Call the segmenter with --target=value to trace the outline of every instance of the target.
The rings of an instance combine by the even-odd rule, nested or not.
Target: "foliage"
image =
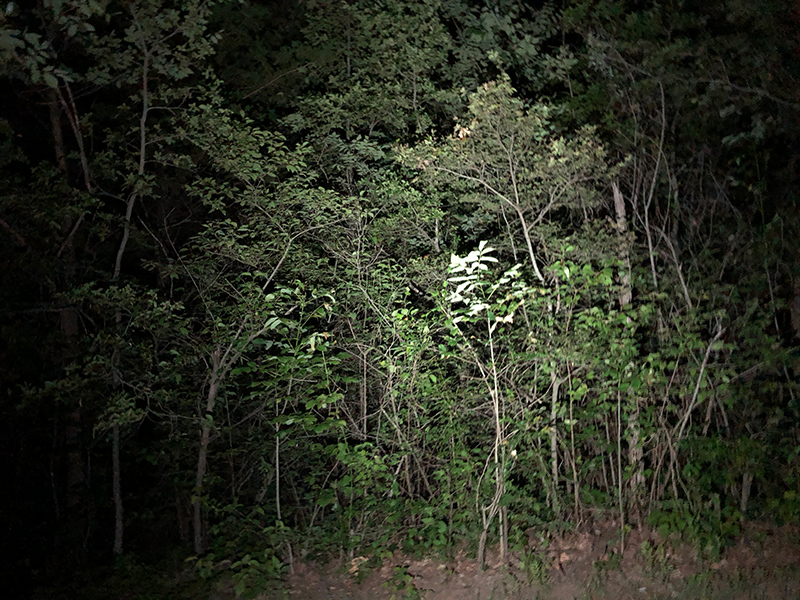
[[[567,2],[560,8],[510,1],[240,3],[191,0],[9,3],[0,19],[2,107],[0,118],[0,448],[12,469],[0,514],[10,525],[5,561],[24,578],[28,564],[52,583],[78,576],[75,567],[117,553],[114,576],[126,582],[179,555],[197,577],[231,582],[240,596],[258,594],[300,560],[326,555],[350,560],[394,551],[450,553],[465,542],[481,561],[489,544],[520,550],[529,579],[544,579],[543,558],[524,545],[531,528],[544,538],[578,523],[614,518],[623,538],[639,523],[693,541],[702,557],[716,557],[749,519],[800,520],[798,341],[800,334],[796,194],[797,99],[790,90],[797,64],[787,6],[723,2],[649,6],[628,2]],[[397,594],[419,594],[402,568],[393,577]],[[659,548],[645,548],[652,569],[663,567]],[[616,554],[597,566],[599,577],[618,564]]]

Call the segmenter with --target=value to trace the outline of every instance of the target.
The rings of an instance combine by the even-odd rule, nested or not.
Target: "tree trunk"
[[[752,481],[753,477],[751,472],[747,471],[743,474],[742,481],[742,490],[740,502],[740,507],[741,519],[743,520],[746,513],[751,490]]]
[[[632,302],[631,269],[628,242],[626,236],[628,231],[626,213],[626,208],[623,197],[616,183],[612,183],[612,188],[615,207],[617,230],[620,238],[619,249],[619,256],[623,263],[623,272],[621,276],[621,287],[619,295],[620,310]]]
[[[67,174],[67,169],[66,156],[61,119],[60,106],[57,94],[54,90],[50,89],[49,96],[49,113],[54,144],[54,148],[57,167],[62,173]]]
[[[82,437],[83,415],[81,400],[77,398],[73,407],[66,416],[64,435],[66,466],[65,514],[66,518],[66,550],[74,557],[81,559],[85,553],[87,521],[87,486]],[[68,345],[72,346],[79,331],[78,313],[72,308],[64,308],[60,310],[61,330]]]
[[[631,503],[631,517],[637,521],[637,526],[641,527],[641,506],[644,487],[643,448],[639,417],[639,407],[640,399],[636,396],[632,401],[627,421],[627,439],[629,451],[629,464],[632,469],[632,476],[630,481]],[[623,272],[620,278],[621,286],[619,294],[619,303],[621,311],[632,302],[631,270],[629,244],[626,238],[628,232],[626,206],[622,195],[616,183],[612,183],[612,187],[615,209],[617,230],[620,238],[619,245],[619,256],[623,266]],[[630,323],[630,318],[626,321]]]
[[[123,550],[123,506],[121,490],[120,449],[120,436],[119,425],[114,424],[112,430],[112,487],[115,510],[115,530],[113,551],[115,555],[121,555]]]
[[[559,478],[558,459],[558,438],[557,427],[558,405],[558,396],[561,383],[556,374],[554,364],[551,376],[552,391],[551,400],[550,431],[551,474],[552,480],[552,507],[555,514],[559,516],[560,510],[560,502],[558,496],[558,482]]]
[[[627,431],[629,459],[629,464],[631,468],[630,490],[631,496],[629,515],[631,522],[635,520],[638,528],[641,529],[642,505],[644,490],[644,482],[643,447],[641,437],[641,431],[639,419],[639,398],[633,398],[628,418]]]
[[[202,422],[196,474],[196,480],[193,499],[194,552],[200,555],[205,549],[202,512],[203,504],[202,500],[204,479],[207,469],[207,456],[211,430],[213,423],[212,417],[219,389],[219,381],[221,373],[221,353],[218,347],[212,354],[212,374],[206,400],[205,413],[200,417]]]

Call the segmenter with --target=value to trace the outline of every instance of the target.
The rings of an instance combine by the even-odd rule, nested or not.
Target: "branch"
[[[8,230],[11,235],[15,238],[18,244],[22,247],[26,247],[26,242],[23,236],[14,229],[4,220],[0,219],[0,226]]]
[[[697,404],[697,400],[702,379],[714,344],[719,340],[726,330],[723,328],[718,326],[718,330],[715,336],[708,344],[695,387],[692,399],[689,407],[681,420],[677,437],[679,441],[682,438],[684,430],[693,411]]]
[[[86,212],[84,211],[77,220],[67,237],[62,244],[58,251],[56,255],[57,258],[60,258],[62,254],[65,249],[71,242],[84,219]]]
[[[280,74],[243,96],[242,99],[246,99],[268,87],[280,79],[286,76],[302,69],[312,63],[306,63],[295,68]]]
[[[521,223],[525,239],[533,269],[537,278],[541,283],[545,283],[545,279],[539,269],[532,243],[529,230],[524,213],[518,203],[513,201],[490,185],[483,179],[463,174],[444,167],[438,167],[434,166],[433,169],[450,174],[455,176],[481,185],[492,194],[506,203],[515,210]],[[514,177],[512,169],[512,181]],[[516,182],[515,185],[514,183],[516,193]]]

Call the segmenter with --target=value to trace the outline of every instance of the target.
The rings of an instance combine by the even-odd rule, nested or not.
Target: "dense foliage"
[[[0,506],[3,568],[19,589],[77,578],[75,568],[115,563],[118,574],[157,564],[165,573],[185,560],[200,577],[229,577],[243,595],[279,578],[299,556],[376,556],[388,551],[446,552],[465,544],[482,564],[488,544],[505,555],[529,540],[596,521],[615,521],[623,541],[630,528],[646,524],[697,542],[702,552],[713,556],[746,518],[800,521],[800,362],[800,291],[797,162],[800,157],[797,10],[790,2],[571,0],[560,3],[457,0],[299,3],[193,0],[44,0],[35,5],[9,1],[0,20],[0,433],[5,470]]]

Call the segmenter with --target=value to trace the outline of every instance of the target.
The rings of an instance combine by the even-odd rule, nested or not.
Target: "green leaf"
[[[317,504],[321,507],[325,507],[330,505],[336,502],[336,495],[334,491],[330,489],[325,489],[321,491],[319,496],[317,500]]]

